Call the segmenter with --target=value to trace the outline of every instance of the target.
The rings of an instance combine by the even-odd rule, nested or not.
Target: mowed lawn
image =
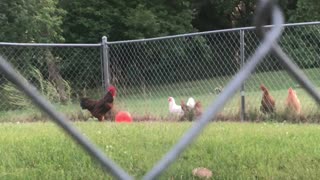
[[[320,126],[311,124],[260,123],[228,123],[217,122],[209,125],[201,135],[178,159],[168,170],[163,173],[160,179],[192,179],[192,169],[199,167],[205,167],[213,171],[213,179],[318,179],[320,175]],[[64,133],[52,123],[23,123],[19,124],[7,123],[0,124],[0,179],[113,179],[104,173],[99,166]],[[137,179],[141,178],[177,141],[187,129],[191,127],[192,123],[162,122],[152,122],[124,124],[89,122],[79,122],[74,124],[81,129],[83,134],[90,138],[111,158]]]

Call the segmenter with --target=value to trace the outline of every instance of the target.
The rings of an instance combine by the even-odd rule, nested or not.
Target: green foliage
[[[126,2],[122,0],[112,1],[81,0],[77,1],[67,1],[61,2],[61,5],[68,13],[64,21],[64,36],[68,42],[99,42],[101,37],[105,35],[109,37],[110,40],[119,40],[128,39],[145,38],[171,34],[189,32],[193,30],[191,23],[193,17],[190,4],[187,0],[183,0],[172,2],[164,0],[152,1],[145,1],[137,0]]]
[[[280,43],[283,48],[285,52],[287,52],[294,61],[302,68],[312,68],[319,67],[319,60],[320,54],[318,50],[320,47],[319,43],[318,43],[317,39],[319,35],[318,26],[311,26],[313,25],[304,27],[303,26],[297,27],[291,28],[293,27],[288,27],[282,37]]]
[[[41,73],[38,69],[34,67],[30,67],[29,72],[27,76],[31,80],[33,85],[37,88],[37,90],[51,102],[56,103],[60,103],[61,101],[59,94],[55,85],[51,82],[45,79]],[[5,84],[3,88],[5,96],[8,98],[9,102],[10,105],[16,108],[29,108],[31,104],[32,104],[30,99],[26,96],[25,96],[23,92],[17,89],[13,83],[7,82],[9,83]],[[68,82],[64,81],[65,87],[67,87],[66,92],[67,92],[68,100],[71,100],[70,95],[71,97],[71,87],[70,87]]]
[[[319,13],[320,5],[320,1],[318,0],[297,0],[297,6],[295,10],[290,11],[290,15],[291,15],[289,19],[290,22],[303,22],[318,21],[320,18],[320,11]]]
[[[285,51],[290,52],[290,56],[295,59],[295,62],[302,68],[310,68],[317,67],[319,66],[318,61],[319,54],[318,53],[318,47],[313,45],[308,42],[308,40],[303,38],[304,37],[308,36],[306,32],[300,36],[284,36],[283,40],[283,44]],[[301,46],[305,48],[296,48],[297,43],[298,44],[303,45]]]
[[[188,81],[192,81],[226,75],[233,74],[239,67],[236,56],[231,54],[230,51],[236,51],[234,50],[238,45],[237,40],[239,36],[235,33],[223,33],[221,34],[215,34],[208,36],[193,36],[155,41],[140,42],[123,44],[113,44],[109,45],[110,49],[110,56],[111,72],[113,76],[117,78],[120,84],[125,84],[128,86],[143,86],[143,84],[153,85],[156,84],[161,85],[175,82]],[[222,38],[229,38],[233,41],[221,41]],[[224,53],[227,55],[222,57],[218,54],[223,54]],[[203,70],[209,70],[205,74]]]
[[[62,31],[61,27],[63,16],[65,15],[65,11],[57,7],[58,0],[44,0],[40,2],[37,0],[30,0],[26,1],[22,0],[2,0],[0,3],[0,24],[1,28],[0,33],[0,37],[1,41],[18,42],[41,42],[45,43],[54,42],[59,42],[63,41],[63,37],[61,35]]]
[[[195,0],[192,5],[195,7],[196,13],[195,19],[193,21],[193,26],[200,31],[205,31],[217,29],[221,29],[237,27],[241,27],[252,26],[253,16],[254,18],[257,2],[257,0]],[[283,10],[285,15],[288,17],[289,16],[288,11],[295,9],[296,0],[279,0],[278,2]]]
[[[29,99],[19,90],[11,83],[8,83],[3,86],[4,92],[8,99],[9,105],[17,108],[26,107],[30,107],[31,103],[31,100]],[[8,108],[7,106],[6,108]],[[8,104],[7,105],[8,107]]]
[[[201,0],[197,1],[187,0],[180,0],[172,1],[164,0],[148,1],[136,0],[128,2],[123,0],[100,1],[94,0],[81,0],[75,1],[53,0],[46,0],[39,2],[36,0],[30,0],[27,2],[23,0],[2,0],[0,3],[0,37],[1,41],[22,42],[61,42],[65,39],[69,42],[99,42],[101,37],[105,35],[111,40],[118,40],[144,38],[174,34],[178,34],[200,30],[200,31],[252,25],[252,20],[256,6],[256,0]],[[316,0],[279,0],[279,3],[288,19],[292,22],[295,21],[307,21],[316,20],[319,16],[317,9],[319,9],[319,2]],[[64,32],[62,37],[62,28]]]
[[[151,37],[155,35],[160,35],[161,31],[160,23],[157,21],[157,17],[156,16],[152,11],[148,9],[143,5],[139,5],[134,9],[130,9],[128,13],[132,15],[130,16],[124,20],[124,24],[128,27],[128,30],[124,33],[126,37],[127,37],[131,39],[139,39],[149,37]]]

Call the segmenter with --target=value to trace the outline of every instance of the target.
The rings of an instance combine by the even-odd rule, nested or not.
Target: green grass
[[[133,94],[126,94],[122,96],[120,91],[117,102],[120,107],[134,113],[140,114],[144,113],[146,114],[151,113],[151,114],[164,117],[168,115],[168,103],[167,99],[169,96],[173,96],[178,104],[179,104],[181,100],[187,101],[188,97],[193,96],[196,100],[200,100],[205,110],[219,95],[213,90],[219,86],[223,87],[231,80],[232,76],[226,76],[203,80],[184,82],[163,86],[153,86],[145,90],[146,93],[137,93],[136,90],[130,92],[136,92]],[[312,99],[306,91],[297,85],[297,83],[290,77],[286,71],[278,71],[274,72],[255,73],[246,81],[245,88],[246,113],[255,113],[255,116],[259,116],[259,110],[261,101],[262,93],[259,88],[260,84],[264,84],[269,88],[271,95],[276,99],[276,105],[277,117],[283,118],[285,107],[285,100],[288,93],[287,91],[289,87],[293,87],[296,91],[301,103],[303,115],[309,118],[311,122],[319,122],[319,108],[314,99]],[[222,110],[222,114],[228,116],[239,117],[240,105],[241,97],[239,91],[230,100]],[[315,85],[320,87],[320,82],[318,79],[320,69],[319,68],[303,70],[309,78]],[[249,120],[255,120],[249,115],[248,115]],[[284,120],[290,121],[290,119],[281,119]],[[140,92],[144,92],[141,89]]]
[[[118,110],[126,110],[135,115],[149,115],[161,118],[166,118],[169,116],[167,99],[170,95],[175,98],[178,105],[181,100],[187,101],[188,97],[192,96],[197,100],[201,101],[204,111],[218,96],[214,89],[219,86],[223,87],[231,80],[232,76],[226,76],[209,79],[184,82],[167,85],[159,85],[147,86],[144,88],[129,88],[118,86],[118,95],[115,104]],[[290,119],[283,119],[285,104],[285,100],[287,96],[287,89],[292,86],[296,91],[302,105],[302,113],[311,122],[319,122],[320,113],[318,105],[315,102],[302,88],[298,87],[296,82],[290,78],[286,71],[271,72],[255,73],[246,81],[245,88],[246,93],[245,97],[246,103],[246,110],[249,120],[255,120],[255,117],[260,117],[259,110],[262,94],[259,88],[261,83],[265,84],[269,89],[271,94],[276,99],[276,107],[278,116],[275,118],[282,121],[286,120],[290,121]],[[44,119],[40,112],[34,109],[0,112],[0,122],[35,121]],[[86,111],[82,111],[77,100],[75,102],[67,105],[57,105],[57,109],[65,114],[73,120],[82,119],[86,119],[90,116]],[[233,119],[239,117],[240,105],[240,91],[230,100],[222,110],[221,114]],[[304,71],[314,84],[320,87],[320,82],[318,76],[320,69],[315,68],[304,70]],[[89,92],[88,97],[97,98],[97,94],[90,94]]]
[[[43,121],[47,121],[48,119],[47,115],[43,113],[37,108],[34,106],[30,106],[33,108],[24,109],[10,110],[4,111],[0,111],[0,123],[7,122],[28,122]],[[85,120],[89,118],[89,113],[81,109],[79,105],[80,104],[75,104],[61,105],[55,105],[56,110],[66,115],[70,120],[74,121],[81,120]]]
[[[317,179],[320,175],[320,125],[297,125],[278,123],[211,123],[204,132],[178,159],[159,179],[192,179],[191,170],[197,167],[205,167],[213,171],[213,179]],[[2,123],[0,127],[0,179],[103,179],[105,175],[99,166],[94,163],[86,154],[52,123],[38,123],[14,124]],[[111,158],[137,179],[139,179],[161,158],[192,124],[188,123],[143,123],[123,124],[90,122],[84,123],[74,123],[83,133],[90,138]],[[108,175],[106,179],[112,179]]]

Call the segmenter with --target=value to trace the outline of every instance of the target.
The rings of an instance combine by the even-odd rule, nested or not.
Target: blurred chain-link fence
[[[128,109],[133,113],[148,114],[162,116],[168,113],[168,106],[167,97],[172,96],[179,100],[191,96],[203,103],[204,107],[209,106],[207,110],[202,115],[162,159],[154,165],[152,169],[146,173],[143,179],[155,179],[168,168],[200,133],[209,122],[222,110],[221,114],[251,114],[259,109],[261,99],[260,84],[266,85],[269,89],[269,93],[275,97],[278,111],[281,110],[282,99],[286,99],[287,87],[293,87],[298,90],[299,86],[291,78],[295,78],[301,86],[320,104],[320,95],[316,88],[319,83],[317,79],[319,60],[319,23],[310,23],[287,25],[282,35],[284,19],[281,11],[274,1],[261,0],[257,7],[255,22],[258,31],[263,37],[258,38],[252,28],[247,28],[199,33],[143,40],[106,43],[105,38],[101,44],[93,45],[74,45],[22,44],[0,43],[0,69],[3,75],[0,80],[1,86],[1,109],[29,108],[27,105],[21,105],[23,97],[9,82],[13,83],[30,98],[41,109],[45,112],[62,128],[109,172],[117,179],[133,179],[129,174],[107,157],[79,131],[61,114],[57,112],[49,102],[42,98],[38,91],[44,95],[50,100],[58,104],[72,105],[73,99],[77,100],[78,96],[91,95],[99,95],[99,91],[109,83],[116,85],[119,91],[118,106]],[[319,110],[302,90],[297,91],[306,114]],[[37,90],[17,74],[7,61],[14,65],[26,79],[34,84]],[[268,27],[261,27],[271,17],[273,26]],[[241,88],[241,93],[227,104],[228,100]],[[269,52],[273,53],[265,58]],[[246,109],[246,113],[239,113]],[[286,76],[288,71],[291,76]],[[264,32],[266,28],[271,30]]]
[[[260,42],[253,27],[205,32],[141,40],[110,42],[103,41],[98,44],[28,44],[0,43],[0,54],[10,62],[52,102],[59,104],[66,104],[73,107],[74,111],[80,111],[78,104],[79,96],[88,96],[92,98],[100,98],[104,92],[103,87],[110,82],[118,88],[117,108],[127,110],[137,116],[146,116],[150,118],[166,118],[169,114],[168,96],[174,97],[178,105],[182,100],[187,101],[188,97],[193,97],[196,101],[200,101],[204,110],[212,102],[255,50]],[[315,114],[318,110],[317,105],[289,76],[275,57],[269,55],[257,68],[250,78],[245,83],[243,87],[243,93],[238,93],[224,108],[220,114],[220,118],[227,119],[240,119],[240,115],[246,115],[247,119],[258,119],[261,97],[260,84],[266,85],[276,100],[277,111],[282,112],[288,88],[293,87],[303,103],[302,110],[308,114]],[[320,84],[317,77],[320,71],[320,38],[320,22],[292,24],[285,25],[285,29],[279,43],[284,50],[309,77],[316,86]],[[3,111],[29,108],[27,100],[1,75],[0,80],[0,109]]]
[[[78,45],[56,44],[27,44],[5,43],[0,43],[0,54],[5,58],[30,82],[48,99],[55,104],[71,104],[78,99],[79,95],[93,94],[97,97],[102,93],[102,81],[103,71],[101,63],[101,44]],[[20,109],[26,109],[30,107],[30,102],[22,93],[15,89],[13,85],[1,75],[0,78],[0,91],[2,95],[0,98],[0,109],[4,111]]]
[[[238,28],[240,29],[224,30],[150,39],[118,42],[110,42],[111,83],[116,84],[120,91],[119,95],[124,107],[132,112],[168,115],[168,97],[171,96],[175,98],[178,105],[182,99],[186,102],[189,96],[200,101],[205,109],[213,101],[230,80],[239,70],[249,57],[256,50],[260,43],[254,28]],[[318,105],[290,77],[276,57],[269,55],[257,68],[250,78],[243,84],[244,92],[236,95],[223,109],[219,117],[223,119],[240,119],[241,111],[245,111],[246,119],[257,120],[260,116],[261,92],[260,85],[264,84],[270,91],[271,95],[275,98],[278,115],[282,118],[287,94],[288,87],[296,88],[298,96],[302,102],[302,110],[308,116],[318,111]],[[286,25],[279,44],[292,59],[309,77],[315,84],[320,85],[317,76],[320,71],[320,52],[319,48],[320,42],[320,22],[291,24]],[[244,108],[240,104],[245,104]]]

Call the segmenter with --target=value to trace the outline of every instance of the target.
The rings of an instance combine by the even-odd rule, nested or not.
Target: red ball
[[[130,123],[132,122],[132,118],[129,112],[125,111],[120,111],[116,114],[115,119],[115,121],[118,123],[124,123],[122,122],[126,123]]]

